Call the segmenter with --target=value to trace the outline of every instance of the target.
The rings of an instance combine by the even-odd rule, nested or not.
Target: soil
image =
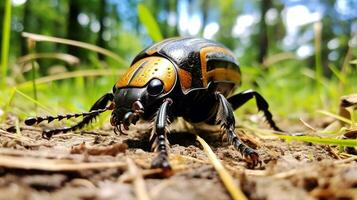
[[[344,159],[339,156],[337,147],[307,143],[281,140],[273,136],[255,134],[247,130],[243,132],[238,127],[237,132],[244,142],[257,150],[260,155],[262,165],[250,170],[246,163],[235,149],[227,143],[217,127],[211,128],[202,128],[200,124],[194,129],[178,122],[170,131],[169,140],[171,144],[170,153],[170,160],[175,173],[168,177],[162,177],[159,170],[150,170],[150,163],[155,154],[149,151],[150,124],[141,123],[135,126],[131,126],[128,135],[115,135],[111,127],[107,124],[100,130],[92,130],[54,136],[49,140],[41,138],[42,128],[21,125],[21,134],[16,133],[11,121],[0,126],[0,199],[106,199],[137,199],[136,180],[142,177],[131,173],[129,163],[132,159],[143,178],[150,199],[186,199],[223,200],[231,198],[205,153],[192,132],[198,133],[204,138],[232,176],[237,184],[249,199],[269,200],[308,199],[357,199],[357,162],[352,158]]]

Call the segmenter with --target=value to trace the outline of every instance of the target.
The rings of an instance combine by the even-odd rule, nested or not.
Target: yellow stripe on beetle
[[[225,68],[218,68],[218,67],[212,70],[207,72],[207,79],[209,80],[213,79],[215,81],[231,81],[237,83],[239,83],[241,80],[241,74],[234,70]]]
[[[207,86],[208,82],[207,71],[207,54],[212,52],[216,53],[217,52],[221,52],[228,55],[232,56],[234,59],[234,55],[232,52],[225,48],[216,46],[207,46],[209,47],[205,47],[200,50],[200,60],[201,64],[202,80],[204,86]]]

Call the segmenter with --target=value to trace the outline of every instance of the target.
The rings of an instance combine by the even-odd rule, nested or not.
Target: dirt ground
[[[156,154],[149,152],[149,141],[150,125],[146,124],[137,125],[129,130],[127,135],[115,135],[109,125],[105,125],[102,130],[81,131],[69,134],[59,135],[47,140],[41,137],[41,128],[21,125],[21,135],[17,134],[11,123],[0,125],[0,199],[106,199],[136,199],[138,194],[135,186],[141,176],[133,174],[133,169],[139,170],[144,179],[148,195],[152,199],[186,199],[223,200],[231,198],[205,153],[199,143],[195,140],[195,136],[189,133],[192,129],[178,125],[170,130],[169,140],[171,144],[170,155],[170,160],[175,172],[172,176],[165,178],[160,177],[158,170],[149,170],[151,160]],[[312,199],[337,199],[342,200],[357,199],[357,162],[352,159],[342,159],[337,156],[337,148],[324,145],[316,145],[307,143],[281,140],[271,136],[257,136],[248,131],[244,134],[237,130],[242,140],[259,152],[262,163],[260,167],[253,169],[248,169],[246,164],[239,154],[221,135],[217,129],[203,130],[196,130],[208,142],[215,153],[233,177],[240,188],[249,199],[269,200]],[[135,162],[134,166],[129,164],[131,160]]]

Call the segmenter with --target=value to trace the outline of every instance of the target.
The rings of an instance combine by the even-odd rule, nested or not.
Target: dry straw
[[[223,183],[227,189],[233,200],[247,200],[247,198],[244,194],[235,183],[232,176],[231,176],[223,166],[207,143],[201,138],[202,137],[197,136],[197,139],[203,147],[204,151],[213,165],[215,169],[218,173]]]

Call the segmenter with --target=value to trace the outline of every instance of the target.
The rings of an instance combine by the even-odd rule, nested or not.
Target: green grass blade
[[[107,69],[103,70],[81,70],[70,72],[66,72],[59,74],[52,75],[38,78],[36,80],[36,85],[52,82],[52,81],[63,80],[78,77],[84,77],[103,76],[114,76],[112,75],[118,76],[124,73],[124,70],[112,70]],[[31,86],[32,82],[28,81],[17,85],[18,88],[26,88]]]
[[[113,59],[119,63],[125,66],[128,66],[128,63],[122,58],[116,54],[115,53],[103,48],[90,44],[83,42],[61,38],[31,33],[23,32],[22,35],[23,37],[32,39],[32,40],[40,42],[51,42],[69,45],[78,47],[99,53],[109,57]]]
[[[340,72],[338,68],[331,64],[327,66],[329,67],[329,68],[338,79],[339,80],[341,84],[345,84],[346,82],[346,78],[343,73]]]
[[[328,138],[324,138],[309,136],[297,136],[281,135],[277,135],[279,138],[289,140],[294,140],[308,142],[321,144],[336,145],[346,146],[353,147],[357,146],[357,139],[342,139]]]
[[[25,98],[32,102],[40,107],[41,107],[45,110],[50,113],[53,113],[53,110],[52,110],[39,102],[39,101],[36,100],[27,95],[15,88],[16,93],[19,94]]]
[[[79,63],[79,59],[76,57],[72,55],[63,53],[31,53],[21,57],[17,60],[17,63],[22,64],[26,64],[24,63],[30,62],[34,60],[41,59],[57,59],[66,62],[71,65],[77,64]]]
[[[11,90],[10,94],[9,99],[4,107],[4,114],[1,120],[4,121],[6,119],[7,115],[7,113],[10,107],[13,100],[14,96],[16,92],[16,88],[15,87]]]
[[[316,22],[314,25],[315,38],[314,42],[315,50],[315,67],[316,83],[319,90],[320,86],[320,85],[323,74],[322,62],[321,53],[321,46],[322,40],[321,36],[322,30],[322,22]]]
[[[328,116],[332,117],[336,119],[344,122],[350,125],[353,125],[353,121],[348,119],[332,113],[325,111],[322,110],[318,111],[318,112]]]
[[[161,41],[163,38],[159,27],[157,22],[154,17],[146,6],[142,4],[138,4],[137,10],[140,21],[145,27],[148,33],[152,39],[156,42]]]
[[[0,86],[6,84],[6,80],[8,65],[9,48],[10,38],[11,17],[11,0],[6,0],[5,3],[5,11],[3,21],[2,43],[1,48],[2,55],[1,56],[1,67],[0,82]]]
[[[34,98],[37,102],[38,99],[37,94],[36,79],[36,74],[35,61],[32,61],[31,64],[32,69],[31,70],[32,78],[31,82],[32,80],[32,84],[33,90]],[[35,108],[37,111],[37,106],[35,103]]]

